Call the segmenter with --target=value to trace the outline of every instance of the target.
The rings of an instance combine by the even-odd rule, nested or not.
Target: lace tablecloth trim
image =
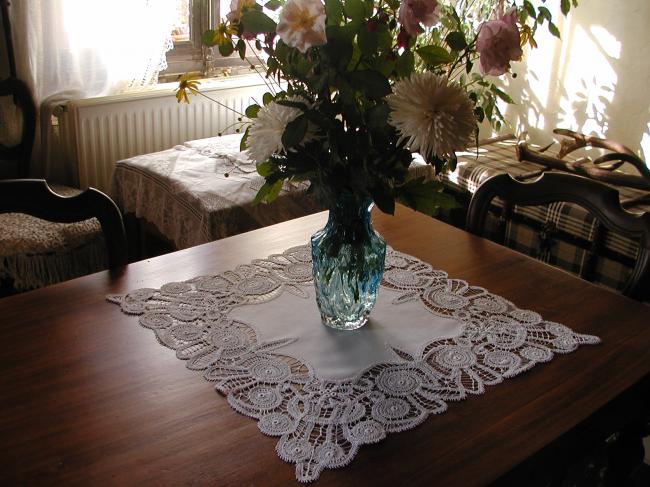
[[[138,316],[141,325],[152,330],[160,343],[174,350],[190,369],[198,371],[221,392],[236,411],[256,419],[262,434],[279,437],[276,449],[281,459],[296,464],[296,478],[303,483],[316,480],[323,469],[341,467],[351,462],[362,444],[380,442],[387,434],[412,429],[431,415],[445,412],[449,401],[459,401],[471,395],[484,393],[486,388],[528,370],[538,363],[550,361],[556,353],[570,353],[580,345],[600,343],[596,336],[577,334],[564,325],[543,320],[536,312],[518,309],[510,302],[483,289],[452,278],[411,256],[389,250],[382,286],[398,292],[394,305],[417,300],[433,315],[459,320],[464,326],[458,337],[440,339],[424,344],[417,356],[393,347],[401,363],[378,363],[345,380],[321,380],[305,359],[283,354],[281,348],[299,337],[262,342],[254,326],[229,318],[229,312],[240,305],[268,302],[287,292],[306,299],[305,285],[311,284],[311,255],[308,246],[300,246],[218,275],[198,277],[187,281],[165,284],[159,289],[140,289],[124,295],[111,295],[106,299],[120,305],[123,312]]]

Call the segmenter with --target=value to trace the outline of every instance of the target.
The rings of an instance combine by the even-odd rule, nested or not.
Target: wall
[[[557,0],[551,0],[546,3],[556,7],[554,15],[562,33],[562,43],[545,32],[539,39],[539,48],[527,52],[523,65],[514,69],[520,76],[505,81],[509,93],[517,103],[504,108],[516,134],[527,129],[534,142],[542,143],[551,140],[550,133],[553,128],[561,127],[615,139],[631,148],[650,163],[650,29],[647,24],[650,19],[650,0],[580,0],[580,5],[564,20],[559,12]]]

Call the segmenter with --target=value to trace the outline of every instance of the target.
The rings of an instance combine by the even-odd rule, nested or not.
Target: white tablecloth
[[[179,249],[189,247],[306,215],[323,210],[312,198],[305,194],[306,185],[286,185],[278,197],[272,204],[253,205],[254,196],[265,181],[257,174],[255,164],[239,151],[241,135],[227,135],[192,141],[165,151],[133,157],[117,163],[113,177],[112,196],[123,212],[130,213],[151,223]],[[411,175],[430,177],[431,168],[422,162],[412,164]]]
[[[536,312],[519,309],[512,303],[488,291],[453,278],[413,257],[389,250],[376,306],[367,325],[356,331],[338,331],[322,326],[314,297],[310,249],[303,245],[218,275],[198,277],[185,282],[167,284],[158,289],[142,289],[123,295],[107,296],[126,313],[138,316],[140,325],[153,330],[160,343],[174,350],[187,367],[203,374],[238,412],[256,419],[261,433],[279,437],[276,451],[283,460],[296,464],[296,478],[305,482],[315,480],[323,469],[341,467],[351,462],[361,445],[381,441],[387,434],[412,429],[431,415],[445,412],[450,401],[462,400],[553,358],[555,353],[570,353],[580,345],[598,343],[598,337],[577,334],[562,324],[546,321]]]

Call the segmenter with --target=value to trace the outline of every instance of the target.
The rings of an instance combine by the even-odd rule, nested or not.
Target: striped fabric
[[[607,231],[582,207],[569,203],[558,202],[550,205],[533,207],[514,207],[515,218],[506,222],[505,235],[505,245],[543,261],[598,283],[620,290],[626,282],[636,257],[638,246],[636,241],[617,233]],[[535,174],[543,168],[535,163],[517,161],[516,142],[514,138],[507,140],[492,140],[480,145],[477,151],[459,154],[457,170],[443,176],[444,183],[452,191],[469,196],[488,178],[506,172],[516,177]],[[496,240],[498,223],[496,215],[490,215],[486,227],[487,236]],[[624,187],[616,187],[624,200],[643,195],[642,191]],[[646,205],[628,206],[631,211],[650,211],[650,206]],[[601,233],[602,248],[593,248],[597,231]],[[501,202],[495,200],[495,206],[502,206]]]

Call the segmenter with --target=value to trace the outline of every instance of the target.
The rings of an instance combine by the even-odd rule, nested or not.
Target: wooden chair
[[[484,182],[474,194],[469,206],[466,225],[468,231],[477,235],[484,235],[486,219],[493,199],[497,197],[504,201],[502,219],[512,215],[512,205],[523,206],[536,206],[559,202],[566,202],[581,206],[591,214],[595,219],[609,230],[629,236],[639,241],[638,254],[630,275],[624,287],[621,291],[626,296],[640,300],[650,300],[650,213],[631,213],[622,208],[620,204],[618,191],[601,183],[576,175],[557,173],[545,173],[538,179],[527,184],[517,181],[507,174],[497,175]]]
[[[109,269],[128,264],[127,245],[126,236],[121,214],[117,206],[107,195],[96,189],[90,188],[74,196],[68,197],[60,196],[52,191],[45,180],[40,179],[0,180],[0,213],[24,213],[44,220],[61,223],[72,223],[94,218],[98,220],[105,238]]]
[[[6,126],[10,121],[5,118],[14,117],[13,123],[17,123],[20,127],[20,134],[12,144],[0,139],[0,166],[0,174],[9,174],[13,177],[24,178],[28,176],[30,159],[35,136],[36,116],[36,108],[32,99],[29,88],[20,80],[14,77],[10,77],[0,81],[0,98],[7,97],[18,111],[7,115],[1,123]]]

